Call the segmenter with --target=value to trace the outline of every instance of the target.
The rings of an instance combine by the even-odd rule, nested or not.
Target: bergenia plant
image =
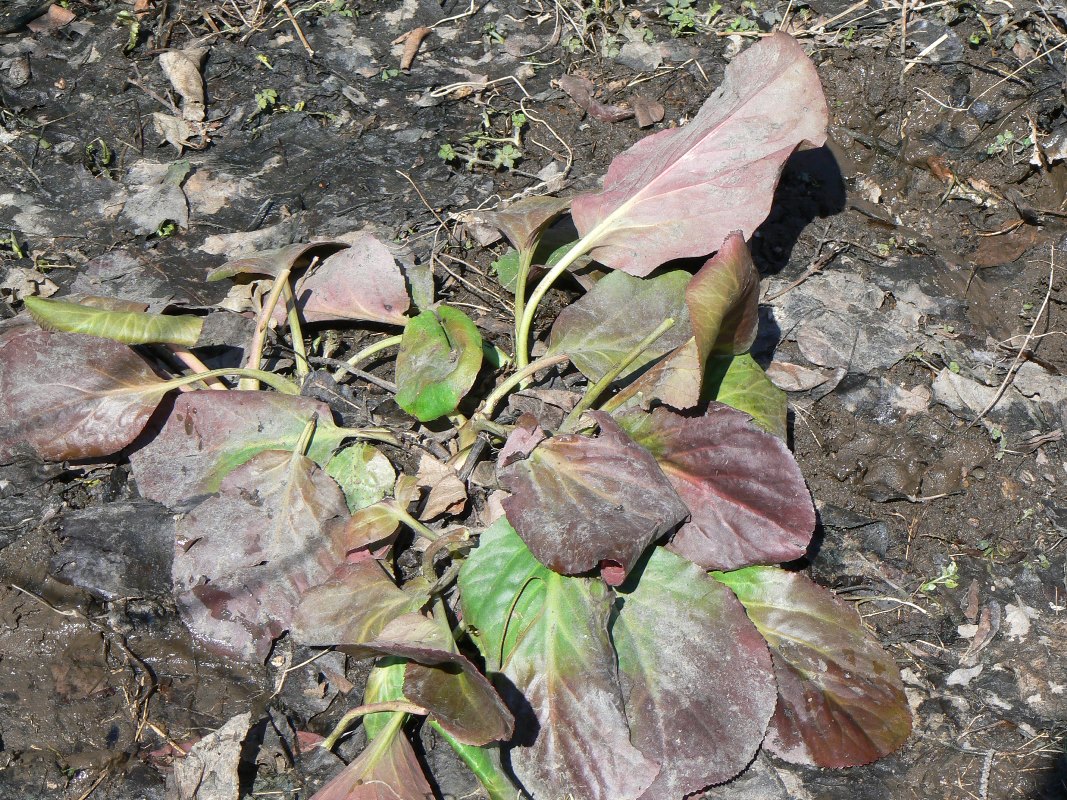
[[[180,609],[193,635],[213,650],[261,663],[281,637],[376,660],[362,700],[322,743],[330,748],[358,718],[370,742],[362,754],[315,795],[317,800],[431,796],[408,738],[410,717],[425,718],[470,766],[492,798],[680,798],[740,774],[761,747],[787,761],[830,768],[865,764],[900,747],[912,724],[897,668],[851,607],[801,573],[775,566],[804,556],[816,522],[811,497],[785,441],[785,400],[748,353],[756,336],[759,277],[744,241],[765,218],[783,165],[798,146],[823,143],[828,114],[814,67],[795,40],[777,33],[736,56],[719,88],[687,125],[650,136],[614,159],[600,190],[570,198],[532,197],[490,215],[511,244],[514,329],[510,341],[492,342],[458,306],[435,302],[426,276],[370,236],[291,247],[231,262],[210,277],[260,280],[262,300],[243,367],[208,370],[197,355],[203,316],[154,314],[104,301],[26,301],[31,316],[6,323],[0,333],[0,456],[61,460],[128,454],[140,493],[181,512],[172,577]],[[329,406],[299,394],[324,366],[386,387],[417,430],[337,426]],[[552,321],[539,358],[530,358],[541,300],[560,277],[594,262],[602,277]],[[342,361],[328,357],[304,329],[336,321],[395,329]],[[545,233],[568,208],[580,238],[537,265]],[[265,342],[288,331],[292,376],[263,369]],[[415,463],[410,444],[430,445],[416,474],[395,474],[394,463]],[[398,346],[393,374],[360,370]],[[414,542],[418,557],[399,569],[398,554]],[[695,273],[667,262],[706,257]],[[538,403],[510,403],[516,390]]]

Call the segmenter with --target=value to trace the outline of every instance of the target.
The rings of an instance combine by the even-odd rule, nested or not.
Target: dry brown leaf
[[[205,100],[203,80],[200,69],[207,52],[207,48],[189,48],[181,51],[173,50],[162,53],[158,59],[165,75],[175,90],[182,98],[182,119],[191,122],[202,122],[205,118]]]
[[[455,514],[461,512],[467,500],[466,488],[454,468],[435,459],[427,454],[423,454],[416,479],[417,485],[428,492],[419,519],[429,520],[444,514]]]

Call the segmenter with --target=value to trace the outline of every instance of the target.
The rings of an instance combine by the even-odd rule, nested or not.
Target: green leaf
[[[121,311],[112,311],[64,301],[27,296],[25,303],[27,309],[39,325],[46,330],[82,334],[109,339],[127,344],[166,343],[190,347],[198,341],[203,324],[203,318],[190,315],[167,315],[143,312]]]
[[[782,439],[786,438],[787,401],[785,393],[774,385],[763,370],[749,353],[732,357],[727,356],[713,357],[709,360],[705,376],[705,393],[709,399],[717,401],[749,414],[760,427]]]
[[[758,319],[759,274],[754,265],[744,239],[739,231],[729,235],[713,258],[709,259],[693,278],[686,291],[686,302],[689,308],[692,325],[703,363],[711,354],[734,355],[748,351],[756,338]]]
[[[778,703],[764,744],[772,753],[790,762],[836,768],[865,765],[900,748],[910,735],[912,720],[897,665],[866,629],[856,610],[805,576],[772,567],[755,566],[727,573],[712,573],[713,577],[728,586],[743,604],[750,618],[770,646],[778,687]]]
[[[503,287],[514,294],[520,261],[518,250],[508,249],[500,258],[491,263],[491,267]],[[534,264],[549,267],[555,265],[571,248],[576,243],[572,240],[553,247],[553,239],[559,238],[546,234],[539,244],[535,253]]]
[[[396,474],[390,461],[378,450],[369,444],[358,442],[342,449],[330,459],[326,465],[326,471],[338,482],[345,494],[349,509],[353,512],[371,505],[382,499],[388,494],[396,480]]]
[[[403,689],[407,660],[389,656],[377,659],[368,676],[362,702],[365,706],[375,703],[404,700]],[[375,739],[386,726],[392,716],[392,712],[385,711],[366,715],[361,720],[369,742]]]
[[[425,311],[409,321],[405,327],[396,364],[397,404],[424,423],[452,413],[474,382],[482,363],[482,338],[475,324],[462,311],[443,305],[436,309]]]
[[[654,798],[680,798],[734,777],[748,765],[761,744],[778,696],[768,647],[733,594],[692,563],[657,546],[644,566],[620,590],[610,633],[619,657],[619,668],[633,744],[662,767],[647,796]]]
[[[549,338],[549,354],[566,353],[577,368],[590,380],[596,381],[617,365],[626,355],[667,318],[675,318],[676,324],[647,348],[619,377],[625,377],[686,342],[691,336],[685,290],[691,278],[688,272],[675,270],[653,278],[639,279],[617,270],[597,282],[590,291],[562,311],[553,326]]]
[[[464,618],[472,628],[471,635],[485,658],[489,672],[501,671],[523,698],[511,706],[530,710],[536,719],[524,721],[528,730],[537,730],[536,740],[519,744],[511,752],[512,766],[521,783],[536,797],[556,798],[570,794],[591,800],[628,800],[642,796],[659,769],[631,744],[616,673],[615,654],[606,631],[612,596],[601,580],[560,576],[540,565],[508,523],[503,518],[482,534],[480,544],[462,566],[459,580]]]

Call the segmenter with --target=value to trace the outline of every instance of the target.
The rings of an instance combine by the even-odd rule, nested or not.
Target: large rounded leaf
[[[744,770],[760,746],[776,702],[777,691],[768,647],[733,594],[694,564],[656,547],[645,565],[620,590],[610,634],[619,657],[619,668],[632,742],[646,756],[661,763],[661,772],[644,796],[649,800],[682,798],[711,784],[728,780]]]
[[[826,767],[846,767],[867,764],[896,750],[907,740],[911,729],[911,715],[896,663],[865,628],[856,610],[805,576],[771,567],[753,567],[728,573],[713,573],[714,577],[731,588],[770,647],[779,689],[779,698],[765,744],[772,753],[791,762]]]
[[[473,384],[482,363],[482,338],[475,324],[462,311],[443,305],[422,313],[407,322],[396,363],[397,405],[423,422],[452,413]]]
[[[687,417],[659,407],[651,415],[635,414],[620,419],[637,442],[649,450],[691,512],[691,520],[681,526],[668,548],[706,568],[733,569],[754,564],[774,564],[803,557],[815,527],[814,507],[797,462],[781,440],[754,426],[746,415],[721,404],[712,404],[704,417]]]
[[[22,453],[50,461],[104,457],[121,450],[140,434],[168,387],[145,360],[124,344],[91,336],[46,332],[33,323],[7,325],[0,334],[0,463]]]

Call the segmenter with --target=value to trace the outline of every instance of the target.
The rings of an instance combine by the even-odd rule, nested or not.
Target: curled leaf
[[[513,246],[520,251],[526,250],[535,245],[544,229],[554,221],[571,204],[569,199],[546,196],[536,196],[522,199],[508,206],[485,215],[485,220],[499,229]]]
[[[740,232],[735,231],[728,236],[713,258],[708,260],[692,280],[686,290],[686,298],[693,330],[700,352],[701,362],[706,362],[710,355],[732,355],[747,352],[755,341],[758,319],[759,274],[753,263],[747,246]]]
[[[846,767],[866,764],[893,752],[905,743],[911,731],[911,714],[896,663],[865,628],[856,610],[805,576],[771,567],[751,567],[737,571],[712,575],[732,589],[770,647],[778,686],[778,700],[765,745],[772,753],[790,762],[825,767]]]
[[[197,343],[203,324],[203,318],[191,315],[168,315],[131,311],[113,311],[65,301],[28,296],[25,300],[26,308],[40,326],[46,330],[88,335],[108,339],[127,344],[168,343],[191,347]]]
[[[314,256],[324,257],[347,247],[345,243],[328,241],[290,244],[280,248],[259,252],[249,256],[236,259],[227,262],[210,273],[206,279],[210,282],[232,277],[239,274],[247,274],[266,277],[276,277],[286,269],[294,270],[308,265]]]

